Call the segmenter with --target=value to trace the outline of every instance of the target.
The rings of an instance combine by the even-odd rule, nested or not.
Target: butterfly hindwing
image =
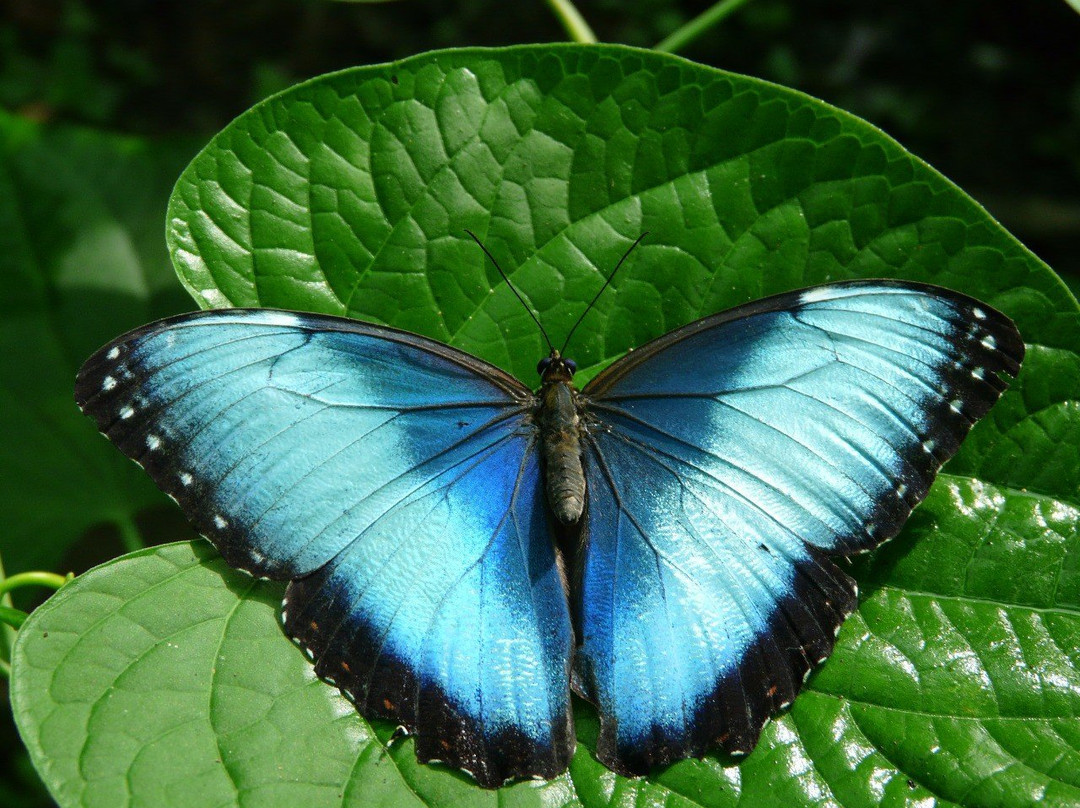
[[[285,629],[315,651],[319,676],[335,681],[366,715],[394,718],[417,715],[416,724],[429,730],[418,735],[416,750],[421,761],[441,760],[468,771],[489,787],[524,773],[552,778],[566,768],[573,745],[568,693],[569,665],[566,614],[543,605],[565,601],[563,581],[555,564],[541,492],[538,456],[527,435],[514,434],[514,424],[506,425],[500,442],[421,487],[386,512],[368,531],[317,572],[291,583],[284,602]],[[482,726],[485,744],[475,743]]]
[[[604,371],[584,391],[590,414],[585,459],[590,502],[573,603],[583,632],[575,659],[575,687],[601,711],[600,759],[620,772],[643,773],[655,765],[702,754],[714,743],[731,752],[749,752],[768,716],[794,699],[807,672],[830,652],[835,632],[856,603],[854,582],[826,557],[867,550],[895,534],[974,422],[991,407],[1019,367],[1024,345],[1009,319],[967,297],[931,286],[878,281],[836,284],[779,296],[693,323],[633,352]]]
[[[762,723],[777,709],[793,700],[807,671],[832,650],[833,630],[855,606],[854,583],[819,552],[807,547],[792,533],[755,524],[763,516],[743,502],[724,502],[708,475],[695,468],[693,460],[657,452],[645,444],[614,432],[598,435],[587,454],[589,513],[578,604],[583,633],[575,664],[578,691],[599,706],[602,724],[597,753],[604,764],[627,775],[643,775],[656,766],[705,752],[716,743],[731,751],[748,752],[755,745]]]
[[[417,754],[467,769],[488,788],[517,776],[553,776],[564,769],[573,749],[568,686],[571,634],[564,587],[542,502],[534,432],[525,427],[533,397],[519,382],[478,359],[414,335],[337,318],[261,310],[226,310],[187,315],[147,326],[108,345],[86,362],[77,380],[76,399],[110,439],[147,470],[231,564],[261,576],[291,581],[282,611],[287,631],[314,657],[319,675],[337,683],[368,717],[394,718],[417,736]]]

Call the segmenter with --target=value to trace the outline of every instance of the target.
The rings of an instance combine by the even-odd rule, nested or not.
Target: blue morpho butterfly
[[[856,604],[856,584],[828,558],[862,552],[895,535],[975,421],[987,412],[1019,369],[1025,346],[1010,319],[970,297],[923,284],[875,280],[835,283],[771,297],[679,327],[611,364],[579,392],[571,384],[576,366],[555,349],[540,364],[539,393],[487,362],[420,335],[336,317],[268,310],[213,310],[162,320],[124,335],[89,358],[77,377],[77,402],[120,449],[143,466],[235,568],[288,583],[281,616],[286,632],[314,658],[317,675],[340,688],[365,717],[394,719],[416,738],[416,755],[467,770],[486,788],[520,777],[552,778],[565,770],[575,747],[570,690],[595,703],[602,721],[596,756],[612,770],[631,775],[717,747],[734,754],[751,751],[766,720],[793,700],[810,670],[830,653],[840,625]]]

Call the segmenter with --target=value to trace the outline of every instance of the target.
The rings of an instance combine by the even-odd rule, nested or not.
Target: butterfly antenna
[[[465,231],[478,245],[495,267],[507,285],[518,299],[537,325],[540,331],[548,345],[550,350],[554,352],[554,347],[544,328],[537,317],[522,296],[510,281],[508,277],[498,264],[495,258],[482,242],[471,230],[465,229]]]
[[[629,247],[609,275],[600,289],[593,298],[573,326],[567,336],[560,354],[564,353],[575,331],[611,282],[617,272],[632,252],[648,234],[648,231],[644,231]]]

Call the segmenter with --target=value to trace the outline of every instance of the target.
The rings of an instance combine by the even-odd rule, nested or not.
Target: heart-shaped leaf
[[[1074,349],[1078,341],[1076,302],[1064,284],[960,190],[869,124],[796,92],[672,57],[615,46],[546,46],[437,52],[389,65],[350,70],[310,81],[257,106],[220,133],[181,176],[170,207],[169,241],[180,275],[202,306],[270,306],[354,316],[416,331],[471,351],[531,381],[537,358],[546,351],[534,325],[464,231],[474,230],[502,263],[558,344],[634,237],[647,230],[650,235],[576,336],[573,351],[580,366],[596,365],[692,319],[766,294],[849,277],[899,277],[942,284],[969,293],[1010,314],[1028,341]]]
[[[543,345],[535,326],[463,232],[474,229],[502,262],[558,343],[628,244],[644,229],[651,235],[574,338],[573,353],[592,372],[624,351],[683,322],[751,298],[830,279],[883,276],[936,282],[978,296],[1014,317],[1032,348],[1019,380],[963,448],[901,536],[855,566],[864,599],[841,633],[837,650],[788,713],[769,724],[756,751],[740,763],[715,757],[682,762],[643,780],[627,780],[607,771],[589,754],[597,731],[591,707],[577,710],[579,749],[567,774],[547,784],[521,783],[495,793],[479,790],[460,774],[416,763],[410,742],[390,743],[391,727],[373,726],[346,708],[334,689],[311,679],[310,667],[277,628],[273,606],[281,590],[227,571],[202,548],[178,545],[121,559],[77,581],[30,617],[15,649],[14,697],[20,728],[60,804],[193,804],[282,805],[515,803],[729,805],[1068,805],[1079,801],[1080,628],[1077,473],[1080,384],[1076,302],[1060,280],[955,187],[865,122],[792,91],[665,56],[609,46],[446,51],[315,79],[259,105],[224,130],[184,172],[170,206],[169,240],[183,280],[203,305],[265,305],[347,314],[420,331],[478,354],[529,379]]]

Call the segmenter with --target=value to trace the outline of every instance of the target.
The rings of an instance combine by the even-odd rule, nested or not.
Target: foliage
[[[840,0],[754,0],[680,52],[700,62],[782,83],[826,100],[880,126],[971,193],[1024,242],[1067,278],[1079,272],[1080,238],[1080,81],[1074,59],[1080,17],[1064,2],[1035,3],[915,0],[897,5]],[[433,48],[557,41],[567,37],[545,2],[508,3],[497,0],[418,0],[377,4],[328,3],[315,0],[233,0],[226,15],[211,3],[102,3],[91,0],[11,0],[0,14],[0,105],[39,119],[85,123],[145,135],[199,132],[204,140],[253,103],[300,80],[351,66],[390,61]],[[577,5],[602,41],[651,47],[712,6],[711,0],[580,0]]]
[[[94,431],[73,405],[71,384],[76,369],[88,353],[116,332],[192,306],[175,280],[161,234],[162,216],[169,189],[196,148],[182,141],[151,143],[138,138],[109,136],[83,129],[44,127],[0,111],[0,273],[6,289],[0,301],[0,459],[4,487],[0,493],[1,551],[9,574],[35,568],[82,569],[139,544],[139,535],[177,539],[191,533],[161,494]],[[12,807],[40,804],[26,756],[9,755],[0,765],[0,804]],[[11,751],[18,748],[7,712],[0,727],[0,744]],[[25,588],[12,593],[21,607],[32,603]],[[6,658],[7,636],[0,643]]]
[[[72,404],[72,378],[87,354],[120,331],[191,306],[177,290],[161,235],[161,200],[194,150],[190,144],[150,145],[138,139],[105,137],[86,131],[54,131],[0,112],[0,221],[4,221],[0,268],[7,291],[0,300],[0,414],[0,463],[6,480],[0,501],[0,521],[5,527],[3,557],[8,571],[59,567],[74,538],[102,523],[128,527],[145,508],[167,503],[141,473],[101,439]]]
[[[565,46],[443,52],[318,78],[252,109],[223,131],[183,172],[169,208],[169,243],[180,277],[201,305],[269,305],[346,314],[421,331],[485,357],[529,380],[542,344],[534,326],[462,232],[474,228],[508,268],[550,332],[564,333],[628,242],[646,228],[651,237],[588,320],[575,350],[587,374],[633,346],[690,319],[772,292],[844,277],[888,276],[934,281],[978,296],[1014,317],[1030,347],[1021,378],[951,463],[901,536],[855,566],[864,595],[833,656],[743,763],[711,755],[636,781],[616,777],[591,759],[596,719],[588,706],[578,709],[579,750],[568,774],[548,784],[522,783],[495,794],[476,790],[461,774],[416,764],[410,742],[390,744],[391,727],[363,721],[282,636],[274,615],[281,588],[230,572],[203,543],[168,545],[111,561],[63,588],[27,621],[14,652],[13,700],[21,729],[40,772],[61,804],[183,804],[195,794],[218,805],[548,803],[596,805],[626,802],[719,805],[1073,804],[1080,799],[1080,742],[1073,717],[1080,711],[1080,516],[1078,304],[1060,280],[957,188],[870,125],[798,93],[669,57],[622,48]],[[56,317],[56,274],[41,261],[19,264],[26,288],[47,290],[26,305],[50,326],[71,321],[73,339],[96,333],[76,317],[95,312],[102,341],[149,314],[130,309],[143,287],[131,280],[73,285],[81,300]],[[84,481],[87,508],[106,502],[114,477]],[[40,359],[48,372],[71,372],[59,350]]]

